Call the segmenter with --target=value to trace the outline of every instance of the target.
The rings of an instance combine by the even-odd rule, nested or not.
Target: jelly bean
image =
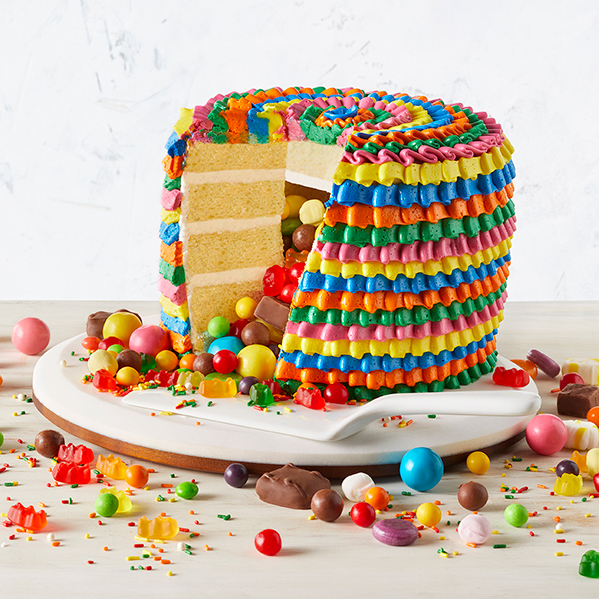
[[[273,377],[276,364],[276,358],[272,351],[267,347],[263,345],[254,344],[243,347],[238,353],[237,373],[243,377],[253,376],[262,381]]]
[[[365,502],[371,505],[377,510],[381,511],[386,510],[389,503],[389,495],[384,489],[380,487],[375,486],[368,489],[365,494],[364,499]]]
[[[212,398],[221,398],[232,397],[237,394],[237,386],[234,380],[229,377],[225,382],[218,379],[209,380],[207,379],[201,382],[199,388],[199,392],[203,397],[211,399]]]
[[[592,550],[588,550],[582,557],[579,566],[579,574],[586,577],[593,578],[599,578],[599,552]]]
[[[251,376],[249,377],[243,377],[238,385],[238,393],[245,395],[249,395],[251,387],[260,381],[255,377]]]
[[[358,502],[350,509],[350,517],[355,524],[361,527],[368,527],[376,520],[376,512],[373,506],[366,502]]]
[[[342,482],[342,490],[348,500],[355,502],[363,502],[367,491],[376,485],[373,480],[367,473],[359,472],[345,478]]]
[[[179,530],[178,522],[173,518],[160,516],[150,520],[145,516],[143,516],[139,519],[138,526],[138,535],[143,538],[168,540],[174,537],[178,534]]]
[[[129,341],[129,348],[141,354],[149,354],[154,357],[161,351],[170,349],[170,341],[167,332],[159,326],[155,325],[144,325],[132,332]]]
[[[285,284],[277,298],[283,301],[288,304],[292,303],[293,296],[297,288],[297,284],[293,283]]]
[[[294,396],[294,403],[301,405],[314,410],[326,410],[326,403],[319,389],[315,388],[307,388],[299,386]]]
[[[585,384],[583,377],[579,373],[571,372],[564,375],[560,378],[559,385],[560,390],[564,389],[566,385],[571,384]]]
[[[539,414],[532,419],[528,424],[526,430],[526,439],[532,450],[541,455],[552,455],[561,450],[565,446],[568,434],[566,426],[562,420],[556,416],[551,414]]]
[[[132,503],[130,499],[125,493],[124,491],[120,490],[113,486],[108,488],[104,488],[100,490],[100,496],[105,495],[111,495],[117,499],[117,513],[125,513],[131,510],[132,506]]]
[[[133,464],[127,468],[125,476],[125,480],[127,483],[129,485],[136,488],[143,488],[147,483],[149,479],[149,475],[148,471],[144,466],[137,464]]]
[[[477,545],[483,544],[489,539],[492,534],[492,526],[487,518],[479,514],[470,514],[461,520],[458,526],[458,533],[461,539],[466,543],[473,543]]]
[[[559,462],[556,467],[556,476],[560,477],[564,474],[568,473],[576,476],[580,474],[580,469],[578,465],[575,461],[566,459]]]
[[[32,317],[28,317],[18,321],[14,326],[11,333],[11,341],[17,350],[26,355],[35,355],[45,350],[49,343],[50,339],[50,329],[42,320]]]
[[[236,354],[229,350],[223,349],[225,350],[221,350],[214,355],[213,361],[213,365],[215,369],[218,373],[224,374],[228,374],[235,370],[238,360]]]
[[[264,555],[273,556],[280,552],[282,545],[281,537],[278,532],[272,529],[265,529],[258,533],[254,539],[254,543],[257,550]]]
[[[95,501],[94,506],[96,513],[103,517],[110,517],[114,515],[117,511],[119,506],[119,502],[117,497],[110,493],[102,493],[98,495]]]
[[[421,504],[416,511],[416,517],[421,524],[428,527],[432,527],[437,525],[440,521],[442,517],[442,513],[438,506],[430,502]]]
[[[93,386],[101,392],[112,392],[116,391],[117,387],[117,383],[115,379],[111,373],[104,369],[99,369],[94,373],[92,382]]]
[[[82,445],[74,446],[71,442],[67,445],[61,445],[58,449],[57,457],[58,461],[65,461],[80,464],[88,464],[94,461],[94,454],[92,449]]]
[[[289,217],[294,218],[298,218],[300,210],[302,206],[307,200],[304,196],[296,195],[287,195],[286,198],[286,202],[290,208]]]
[[[300,209],[299,214],[299,218],[303,224],[310,224],[316,226],[322,222],[325,212],[325,206],[320,200],[312,199],[304,203]]]
[[[141,327],[142,323],[138,316],[130,312],[117,312],[110,315],[103,324],[102,334],[104,338],[114,336],[118,338],[122,341],[123,345],[128,346],[129,340],[133,331]]]
[[[193,499],[197,495],[199,491],[199,487],[195,483],[190,481],[180,483],[176,488],[175,491],[178,496],[184,499]]]
[[[400,464],[400,477],[407,486],[418,491],[426,491],[436,486],[442,478],[444,471],[443,463],[439,455],[429,448],[419,447],[408,451],[403,457]]]
[[[243,297],[237,301],[235,309],[237,316],[241,319],[249,319],[253,318],[255,310],[257,306],[257,301],[250,297]]]
[[[209,334],[216,339],[227,336],[230,328],[230,325],[227,319],[221,316],[216,316],[209,321],[207,329]]]
[[[161,350],[155,357],[157,369],[158,368],[162,370],[171,371],[177,368],[179,361],[177,355],[173,351],[169,350]]]
[[[106,458],[101,453],[98,457],[96,464],[96,469],[106,476],[116,480],[124,480],[126,476],[127,467],[123,461],[117,456],[116,458],[113,454],[109,454]]]
[[[243,487],[249,478],[249,474],[247,468],[243,464],[239,463],[232,463],[225,469],[224,474],[224,479],[226,483],[230,486],[235,488],[239,488]]]
[[[43,510],[36,512],[33,506],[25,507],[20,503],[18,503],[10,507],[6,516],[12,523],[27,530],[35,532],[44,528],[47,524],[46,512]]]
[[[98,347],[101,340],[97,337],[90,336],[85,338],[84,338],[81,343],[82,347],[90,351],[94,351],[99,348]]]
[[[517,503],[515,503],[508,506],[504,511],[504,517],[507,523],[514,527],[520,527],[524,525],[528,520],[529,516],[528,511],[525,507]]]
[[[499,385],[519,388],[527,385],[530,381],[530,377],[527,372],[519,368],[507,369],[499,366],[496,367],[492,378],[495,383]]]
[[[234,336],[225,336],[216,339],[209,345],[208,349],[208,353],[215,355],[217,353],[222,350],[227,350],[231,351],[237,355],[244,347],[243,342],[238,338]]]
[[[194,370],[193,365],[197,356],[194,353],[190,352],[185,354],[180,357],[179,364],[179,368],[181,369]]]
[[[138,384],[140,379],[140,375],[138,371],[133,368],[129,366],[125,367],[120,369],[119,370],[116,375],[116,382],[121,385],[128,386],[134,386]]]
[[[286,282],[287,278],[285,271],[281,266],[274,265],[266,270],[262,283],[263,285],[263,291],[266,296],[276,296],[280,294]]]
[[[296,229],[302,225],[301,219],[289,217],[281,222],[281,233],[283,237],[290,237]]]
[[[490,466],[490,459],[485,453],[480,451],[477,451],[470,454],[467,458],[466,464],[469,470],[473,473],[481,475],[487,472]]]
[[[56,481],[68,484],[76,484],[80,485],[89,483],[91,479],[91,472],[89,464],[85,464],[80,466],[74,463],[68,462],[59,462],[54,467],[52,471],[52,476]]]
[[[109,372],[113,376],[115,375],[118,369],[118,363],[115,357],[107,351],[102,349],[97,349],[90,357],[87,364],[89,371],[93,374],[99,370],[104,370]]]
[[[560,366],[555,361],[545,354],[535,349],[531,349],[526,356],[528,360],[534,363],[537,367],[551,378],[555,378],[560,372]]]
[[[587,413],[586,418],[586,419],[594,424],[599,427],[599,406],[591,408]]]
[[[409,521],[397,518],[385,519],[376,522],[373,528],[373,535],[375,539],[382,543],[392,546],[406,546],[415,542],[418,537],[418,531],[415,525]]]
[[[337,382],[329,385],[324,389],[323,396],[327,403],[341,404],[345,404],[349,399],[349,395],[348,391],[345,386],[341,383]]]
[[[577,495],[581,491],[583,483],[582,475],[576,475],[572,473],[565,473],[556,478],[553,490],[556,495],[571,496]]]
[[[245,319],[239,319],[234,321],[231,326],[229,331],[229,335],[242,339],[242,332],[249,323],[249,320]]]
[[[250,394],[249,392],[250,400],[256,405],[262,407],[266,407],[275,403],[272,391],[264,384],[256,383],[250,389]]]
[[[518,366],[527,372],[533,380],[537,378],[538,373],[538,369],[536,365],[532,362],[530,360],[512,359],[511,362]]]
[[[108,350],[111,346],[116,345],[124,346],[120,338],[113,336],[109,336],[111,337],[106,337],[102,339],[98,345],[98,349],[103,350]]]

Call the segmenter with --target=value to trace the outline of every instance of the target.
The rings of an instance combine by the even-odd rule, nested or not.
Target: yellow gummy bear
[[[237,394],[237,386],[234,380],[230,377],[223,381],[218,379],[206,380],[202,381],[199,387],[199,393],[206,398],[215,398],[232,397]]]
[[[99,494],[110,493],[116,496],[119,502],[117,513],[122,513],[130,511],[132,507],[132,502],[122,489],[118,491],[116,487],[112,486],[113,487],[105,488],[101,489]]]
[[[583,484],[583,480],[581,475],[575,475],[571,473],[566,473],[556,479],[554,486],[554,493],[558,495],[569,496],[577,495],[581,491]]]
[[[200,372],[195,371],[193,372],[188,371],[184,371],[179,374],[177,381],[177,386],[185,386],[189,382],[194,388],[198,388],[204,379],[204,375]]]
[[[152,520],[148,520],[146,516],[142,516],[139,521],[138,526],[138,535],[141,537],[151,539],[170,539],[176,536],[179,530],[178,522],[174,518],[166,517],[157,517]]]
[[[111,454],[105,458],[101,453],[98,457],[96,465],[96,469],[106,476],[116,480],[124,480],[126,476],[127,467],[123,461],[118,457],[116,457]]]

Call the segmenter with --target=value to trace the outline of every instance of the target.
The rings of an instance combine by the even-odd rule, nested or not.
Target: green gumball
[[[198,486],[192,482],[183,482],[178,485],[175,490],[177,495],[184,499],[192,499],[198,494],[199,490]]]
[[[119,506],[119,500],[114,494],[110,493],[102,493],[96,498],[95,503],[95,509],[96,513],[103,517],[110,517],[114,515],[117,511]]]

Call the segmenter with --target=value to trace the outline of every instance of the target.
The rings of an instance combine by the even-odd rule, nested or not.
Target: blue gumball
[[[231,351],[237,355],[245,346],[243,342],[238,338],[234,336],[225,336],[214,340],[210,345],[208,349],[208,353],[215,355],[219,351],[226,349]]]
[[[420,447],[408,451],[402,458],[399,469],[401,478],[406,485],[412,489],[422,492],[430,490],[438,484],[442,477],[444,472],[443,462],[438,454],[428,448]]]

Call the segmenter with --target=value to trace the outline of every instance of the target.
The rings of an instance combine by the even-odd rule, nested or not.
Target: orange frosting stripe
[[[169,264],[175,267],[182,266],[183,262],[183,249],[181,241],[177,241],[169,245],[168,245],[161,241],[160,251],[160,255],[162,259]]]
[[[160,327],[163,328],[168,334],[174,351],[180,354],[186,353],[192,349],[192,346],[189,334],[184,336],[170,330],[161,322]]]
[[[175,179],[181,176],[183,171],[183,156],[171,156],[173,157],[167,155],[163,161],[164,170],[167,174],[170,179]]]

